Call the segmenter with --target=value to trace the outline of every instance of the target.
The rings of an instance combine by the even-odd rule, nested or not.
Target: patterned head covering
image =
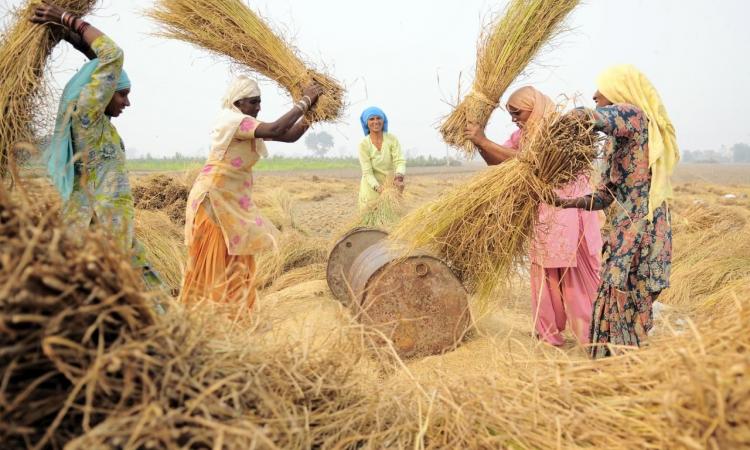
[[[368,120],[373,117],[378,117],[382,118],[383,122],[383,131],[388,133],[388,119],[384,112],[378,107],[373,106],[364,110],[361,115],[360,120],[365,137],[371,133],[367,124]]]
[[[597,79],[598,91],[613,103],[625,103],[633,105],[642,110],[648,119],[649,166],[652,173],[652,177],[649,195],[649,219],[653,218],[653,211],[668,199],[672,198],[673,194],[670,177],[679,159],[679,151],[676,140],[675,129],[657,91],[645,75],[632,65],[618,65],[606,69]]]

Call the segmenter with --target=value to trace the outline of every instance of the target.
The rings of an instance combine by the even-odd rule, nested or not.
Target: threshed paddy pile
[[[401,359],[397,345],[332,296],[324,280],[323,266],[330,244],[297,225],[286,192],[276,191],[257,201],[282,232],[280,251],[259,259],[261,297],[251,318],[229,305],[199,304],[188,310],[173,302],[166,316],[154,316],[152,299],[104,229],[93,229],[82,236],[68,233],[59,218],[59,205],[39,209],[31,188],[10,192],[0,185],[0,441],[11,448],[547,448],[738,448],[750,446],[750,298],[750,206],[701,202],[689,193],[674,204],[675,254],[671,288],[659,298],[667,307],[647,348],[599,361],[587,360],[580,348],[553,349],[531,341],[524,275],[512,270],[524,244],[505,248],[487,240],[478,260],[469,258],[456,231],[456,215],[439,214],[441,204],[428,205],[447,226],[429,240],[479,294],[473,300],[473,331],[454,351],[419,359]],[[286,86],[296,100],[303,84],[313,78],[333,89],[311,117],[314,121],[338,117],[341,105],[340,91],[325,76],[307,69],[288,48],[258,26],[261,36],[249,36],[239,49],[220,47],[221,32],[263,23],[239,2],[160,1],[154,16],[165,23],[165,33],[232,57]],[[177,198],[138,212],[140,234],[159,270],[173,288],[178,288],[185,257],[179,218],[165,212],[186,192],[177,188]],[[584,169],[563,167],[541,146],[515,163],[526,185],[517,191],[534,203],[544,201],[551,190]],[[39,81],[49,49],[49,36],[35,36],[41,44],[28,47],[33,75],[15,84],[22,93]],[[568,132],[582,136],[588,132],[557,117],[544,130],[562,130],[545,142],[564,142]],[[487,267],[504,270],[517,289],[499,288],[486,282]],[[511,221],[523,237],[533,225],[533,215],[527,211]],[[582,166],[588,163],[590,144],[570,149]],[[504,173],[486,171],[471,182],[484,186]],[[576,2],[570,2],[549,21],[551,33]],[[511,3],[532,9],[552,2],[516,0]],[[261,65],[294,67],[285,73],[262,72]],[[522,202],[519,194],[501,214],[511,216]],[[274,45],[270,61],[259,57],[263,45]],[[491,203],[480,200],[466,204],[480,212]],[[172,20],[182,16],[214,21],[197,23]],[[69,8],[82,13],[94,2],[82,2]],[[500,249],[501,260],[486,259],[491,249]],[[36,101],[29,96],[20,101],[21,111]],[[500,96],[508,84],[492,83]],[[244,23],[225,22],[233,14]],[[526,63],[509,66],[518,73]],[[481,217],[466,210],[468,219]]]
[[[523,276],[515,290],[495,292],[495,309],[475,316],[474,331],[455,352],[414,360],[403,360],[387,346],[383,347],[377,330],[362,326],[347,308],[333,298],[316,263],[284,272],[262,292],[253,319],[203,303],[190,311],[173,304],[167,317],[156,318],[138,280],[100,230],[80,240],[65,234],[55,210],[42,210],[14,201],[5,191],[0,198],[0,336],[2,340],[0,410],[2,440],[22,449],[37,446],[80,448],[151,447],[312,447],[413,447],[540,448],[553,444],[565,448],[695,447],[740,448],[750,443],[750,386],[748,382],[750,301],[744,291],[750,280],[750,207],[740,202],[726,206],[701,200],[712,196],[700,187],[674,204],[675,255],[671,287],[660,299],[668,308],[656,322],[657,332],[646,348],[602,361],[589,361],[579,348],[554,349],[533,342],[527,333],[531,329]],[[311,270],[304,281],[282,281],[305,267]]]

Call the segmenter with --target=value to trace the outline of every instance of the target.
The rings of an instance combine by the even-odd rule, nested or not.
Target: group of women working
[[[679,157],[674,130],[658,94],[645,76],[631,65],[621,65],[605,70],[597,81],[598,89],[594,95],[595,110],[578,109],[571,112],[593,123],[594,129],[609,137],[603,153],[598,185],[593,191],[588,179],[583,176],[558,191],[555,205],[542,205],[531,253],[531,297],[537,337],[557,347],[563,344],[562,332],[568,321],[579,343],[588,344],[592,357],[607,356],[621,347],[643,345],[652,326],[652,304],[669,284],[672,252],[670,218],[667,201],[673,195],[669,178]],[[555,109],[554,102],[533,87],[524,87],[511,94],[506,107],[519,129],[502,145],[490,141],[478,125],[467,126],[466,137],[476,145],[488,165],[499,164],[516,155],[528,133],[533,133],[535,123]],[[609,230],[602,236],[600,219],[595,211],[608,210]]]
[[[598,185],[594,189],[585,175],[558,191],[555,205],[543,205],[531,250],[531,294],[537,337],[557,347],[564,343],[562,333],[568,322],[579,343],[588,344],[593,357],[607,356],[621,346],[642,346],[652,323],[652,303],[669,284],[671,237],[667,200],[671,197],[669,177],[678,157],[673,128],[658,95],[646,78],[631,66],[618,66],[605,71],[598,81],[595,110],[579,109],[570,112],[592,122],[596,130],[611,138],[604,152]],[[261,92],[255,80],[242,76],[234,79],[223,100],[221,113],[213,129],[210,154],[190,192],[187,206],[185,236],[189,257],[181,295],[183,302],[194,302],[205,299],[242,302],[251,308],[255,301],[255,255],[278,245],[276,228],[263,217],[253,201],[253,167],[267,152],[264,141],[296,142],[310,126],[304,116],[322,93],[321,87],[312,83],[288,112],[272,123],[257,120],[261,107]],[[124,144],[110,120],[129,106],[130,82],[123,69],[123,52],[111,39],[85,21],[53,5],[44,3],[35,9],[31,21],[64,29],[63,38],[92,59],[66,84],[58,114],[54,137],[48,151],[50,174],[65,202],[64,213],[71,227],[87,227],[96,220],[111,229],[121,247],[131,252],[151,288],[161,283],[143,256],[143,249],[133,237],[134,206],[125,167]],[[360,208],[365,208],[390,183],[404,190],[405,162],[397,139],[388,132],[388,120],[382,109],[367,108],[360,117],[364,137],[359,148],[362,177],[359,198]],[[556,109],[551,99],[528,85],[511,94],[506,107],[518,129],[502,146],[488,139],[479,125],[468,125],[466,133],[488,165],[500,164],[516,156],[540,119]],[[602,238],[598,211],[607,208],[611,227]]]

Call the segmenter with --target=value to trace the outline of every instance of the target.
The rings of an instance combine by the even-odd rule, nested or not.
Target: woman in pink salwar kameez
[[[578,209],[560,209],[547,205],[540,205],[539,222],[531,248],[531,302],[537,336],[545,342],[557,346],[564,345],[563,333],[568,322],[580,345],[588,344],[593,305],[600,282],[599,274],[602,244],[599,213]],[[551,99],[534,88],[527,86],[514,92],[506,104],[513,121],[519,127],[503,145],[488,140],[482,128],[475,124],[468,125],[466,135],[477,147],[481,155],[488,165],[496,165],[516,156],[523,147],[522,142],[525,133],[532,132],[534,123],[556,108]],[[588,178],[582,176],[575,182],[556,192],[560,198],[574,198],[591,193]]]

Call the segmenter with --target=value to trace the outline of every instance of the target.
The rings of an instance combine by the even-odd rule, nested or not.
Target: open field
[[[169,333],[181,336],[187,323],[209,343],[210,353],[191,354],[201,362],[191,373],[203,383],[188,411],[204,401],[199,435],[207,448],[257,445],[261,448],[328,448],[734,448],[750,446],[750,379],[750,335],[747,328],[750,276],[750,166],[695,166],[678,167],[673,215],[675,254],[671,288],[659,299],[666,305],[657,317],[654,338],[647,348],[605,361],[590,362],[570,334],[563,348],[552,348],[533,339],[527,274],[519,272],[510,286],[499,286],[489,305],[472,305],[474,328],[456,350],[417,360],[400,361],[386,351],[371,349],[350,311],[333,298],[325,282],[325,259],[334,241],[356,221],[357,169],[303,170],[259,173],[256,178],[256,199],[266,215],[282,230],[281,261],[267,254],[258,259],[261,294],[251,318],[226,317],[205,304],[187,312],[176,306],[166,319]],[[177,442],[158,430],[178,426],[170,414],[185,414],[179,402],[166,401],[118,413],[119,420],[95,428],[73,448],[113,448],[120,438],[140,442]],[[150,250],[153,263],[176,288],[185,260],[181,226],[160,210],[137,210],[138,236]],[[405,196],[406,208],[413,208],[471,177],[473,167],[447,169],[435,168],[409,171]],[[55,202],[48,188],[37,182],[30,184],[31,196]],[[221,364],[222,375],[211,379],[202,364]],[[170,172],[176,183],[189,183],[190,174]],[[136,174],[133,185],[143,185],[153,174]],[[236,385],[235,379],[253,379],[253,387]],[[254,406],[241,406],[244,396],[253,395]],[[229,406],[231,418],[216,412]]]

